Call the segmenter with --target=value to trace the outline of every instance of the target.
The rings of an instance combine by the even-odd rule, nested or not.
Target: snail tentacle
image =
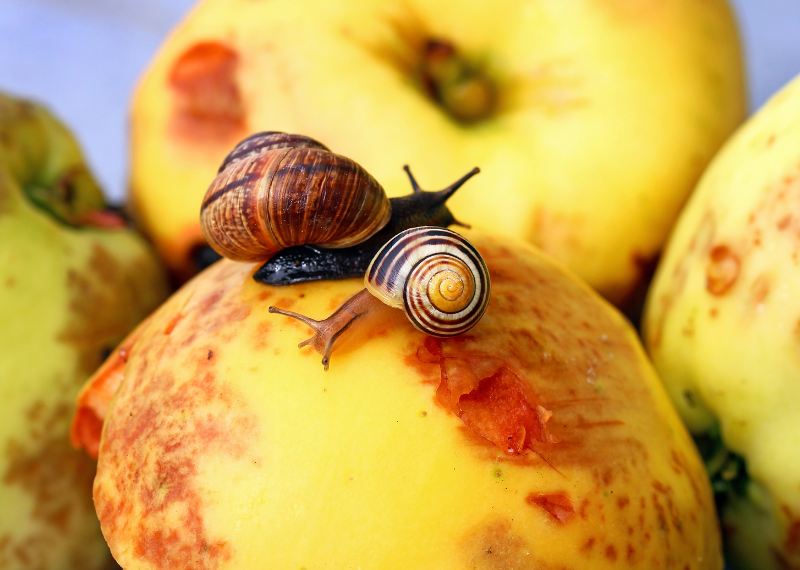
[[[471,227],[455,219],[445,202],[471,178],[480,172],[479,168],[474,168],[449,186],[439,191],[422,191],[407,164],[404,169],[408,175],[412,188],[412,194],[390,199],[392,213],[388,223],[371,238],[360,244],[343,249],[325,249],[309,245],[291,247],[283,250],[272,257],[254,273],[253,278],[262,283],[277,286],[327,279],[340,279],[361,277],[380,248],[400,232],[414,227],[427,226],[446,227],[452,225]]]
[[[323,356],[322,361],[325,372],[329,367],[331,352],[345,341],[347,336],[351,331],[351,327],[357,319],[362,319],[372,311],[384,306],[381,301],[369,293],[367,289],[363,289],[351,297],[329,317],[321,321],[315,320],[301,314],[271,306],[268,309],[270,313],[278,314],[293,318],[300,321],[308,326],[314,331],[314,335],[298,344],[298,348],[310,345]]]

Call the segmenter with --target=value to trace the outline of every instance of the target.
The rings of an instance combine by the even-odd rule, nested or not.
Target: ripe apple
[[[767,570],[800,569],[800,385],[800,236],[800,77],[796,79],[777,94],[729,140],[711,164],[681,216],[658,269],[645,314],[646,343],[655,364],[688,427],[707,448],[707,463],[718,495],[730,562],[737,568]]]
[[[710,157],[744,117],[745,103],[740,45],[734,19],[725,0],[580,0],[565,2],[502,0],[488,5],[482,0],[339,1],[309,0],[202,0],[163,45],[136,91],[131,114],[131,205],[170,267],[191,274],[191,253],[202,242],[197,220],[200,201],[224,156],[237,141],[258,130],[277,130],[308,135],[363,165],[394,197],[410,191],[401,165],[409,164],[426,189],[442,188],[476,165],[482,173],[450,201],[454,214],[466,223],[537,244],[614,302],[621,303],[646,276],[680,208]]]
[[[90,498],[95,466],[87,457],[71,448],[68,437],[75,397],[80,387],[120,339],[167,296],[166,274],[150,247],[115,214],[106,210],[102,195],[69,131],[41,105],[0,94],[0,567],[4,570],[98,570],[111,560]]]
[[[117,561],[128,570],[172,568],[222,569],[303,568],[459,569],[468,568],[722,568],[720,541],[711,492],[702,464],[627,320],[581,282],[530,247],[472,232],[466,234],[481,252],[492,276],[492,298],[483,319],[468,333],[442,341],[418,332],[399,310],[387,307],[358,331],[362,340],[334,352],[328,373],[311,347],[299,350],[296,343],[309,335],[306,325],[267,311],[271,304],[322,319],[364,285],[357,280],[329,281],[275,288],[252,280],[257,264],[223,260],[191,280],[134,332],[85,387],[73,431],[77,442],[100,451],[93,496],[104,534]]]

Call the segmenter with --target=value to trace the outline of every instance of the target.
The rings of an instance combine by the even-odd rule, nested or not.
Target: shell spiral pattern
[[[401,232],[386,244],[374,258],[365,276],[365,284],[369,291],[388,305],[403,309],[415,328],[430,335],[441,337],[454,336],[468,331],[480,320],[488,305],[491,287],[487,267],[477,249],[467,240],[453,231],[436,227],[418,227]]]
[[[381,185],[352,159],[330,152],[319,143],[306,137],[269,132],[245,139],[223,162],[223,169],[211,184],[202,203],[200,216],[203,235],[210,246],[222,256],[239,261],[265,261],[281,250],[294,245],[312,244],[330,248],[344,248],[364,241],[385,226],[391,214],[391,205]]]

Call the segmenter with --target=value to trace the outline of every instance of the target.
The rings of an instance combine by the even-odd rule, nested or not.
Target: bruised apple
[[[271,304],[323,319],[363,285],[358,280],[328,281],[273,289],[250,278],[258,265],[222,260],[189,282],[123,342],[84,388],[73,430],[76,443],[100,455],[93,494],[102,529],[116,560],[127,570],[181,568],[207,569],[318,568],[444,569],[531,568],[722,568],[720,541],[711,491],[700,459],[626,320],[587,287],[530,247],[467,232],[489,266],[493,295],[483,319],[468,333],[443,341],[416,331],[400,310],[386,307],[357,331],[353,342],[334,351],[328,373],[311,347],[296,348],[311,333],[303,323],[267,311]]]
[[[0,570],[98,570],[111,561],[90,499],[95,464],[69,445],[69,428],[76,396],[85,381],[121,339],[168,296],[166,273],[146,241],[109,208],[71,131],[42,104],[0,93]]]
[[[745,116],[745,100],[740,46],[734,18],[726,0],[585,0],[557,1],[497,0],[489,7],[484,0],[270,0],[201,0],[163,45],[136,90],[131,113],[131,203],[139,220],[173,270],[190,273],[196,246],[202,242],[197,219],[200,202],[220,162],[237,141],[258,130],[305,133],[362,165],[395,197],[409,192],[402,164],[409,164],[425,188],[440,188],[478,164],[482,173],[452,200],[451,207],[465,223],[532,242],[554,256],[612,301],[622,303],[645,278],[680,208],[712,154]]]
[[[646,346],[677,409],[701,447],[717,498],[729,564],[739,570],[800,570],[800,328],[800,165],[800,75],[771,98],[724,146],[702,179],[675,228],[651,289],[644,320]]]

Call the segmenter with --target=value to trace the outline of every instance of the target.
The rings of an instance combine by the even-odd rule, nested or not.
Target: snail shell
[[[201,206],[201,227],[208,244],[222,256],[239,261],[267,260],[280,250],[295,245],[312,244],[328,248],[343,248],[364,241],[381,229],[390,220],[391,204],[380,184],[353,160],[331,152],[318,142],[304,136],[268,132],[248,137],[227,156],[220,172],[209,187]]]
[[[435,227],[418,227],[403,231],[387,243],[374,258],[365,275],[365,284],[370,293],[389,305],[403,310],[415,328],[428,334],[441,337],[455,336],[469,330],[480,320],[488,305],[491,287],[488,270],[482,257],[472,244],[457,233],[447,229]]]

